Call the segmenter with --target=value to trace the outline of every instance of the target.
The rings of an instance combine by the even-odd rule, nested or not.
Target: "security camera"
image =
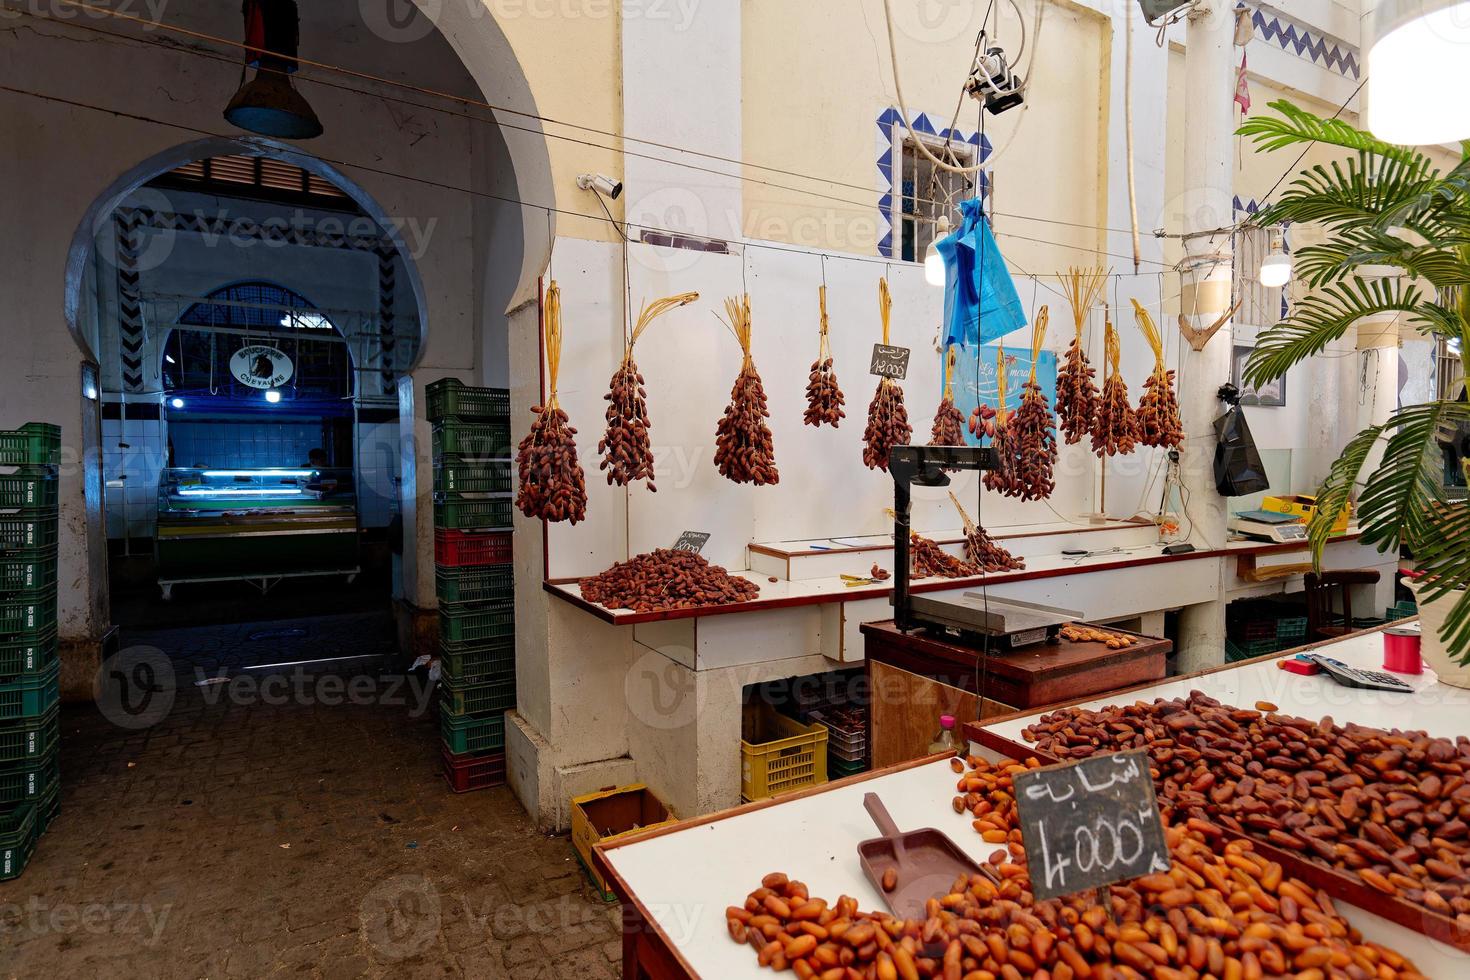
[[[577,177],[577,186],[584,190],[593,190],[609,199],[617,199],[623,191],[623,182],[603,174],[582,174]]]

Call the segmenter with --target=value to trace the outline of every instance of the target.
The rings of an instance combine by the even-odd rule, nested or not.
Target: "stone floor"
[[[130,633],[109,674],[99,706],[69,707],[62,714],[62,809],[21,878],[0,884],[0,977],[458,976],[595,980],[619,975],[620,948],[617,906],[604,904],[589,888],[568,840],[539,834],[506,787],[458,795],[449,791],[439,772],[437,720],[425,677],[394,673],[389,621],[385,617],[353,615],[264,624]],[[345,656],[357,659],[325,663],[298,663]]]

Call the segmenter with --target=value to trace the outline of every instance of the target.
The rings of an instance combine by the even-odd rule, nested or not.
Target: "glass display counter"
[[[350,583],[359,571],[357,505],[351,469],[266,468],[258,469],[169,468],[161,473],[157,502],[156,552],[160,589],[170,599],[173,585],[185,582],[246,581],[266,592],[283,578],[322,575],[344,575]]]

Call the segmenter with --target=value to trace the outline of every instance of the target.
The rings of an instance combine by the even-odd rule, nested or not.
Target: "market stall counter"
[[[879,835],[863,805],[864,794],[877,793],[900,829],[939,828],[967,855],[983,865],[998,848],[971,829],[970,814],[956,813],[954,759],[931,756],[787,796],[755,803],[598,847],[593,859],[624,906],[624,976],[630,978],[701,977],[722,980],[770,976],[749,944],[732,941],[726,910],[743,902],[768,872],[782,872],[802,881],[813,895],[835,902],[840,895],[851,896],[861,910],[882,910],[884,896],[865,876],[858,858],[858,843]],[[1227,704],[1251,705],[1269,699],[1286,712],[1313,718],[1331,712],[1339,722],[1426,730],[1435,735],[1459,737],[1470,715],[1470,692],[1438,684],[1431,672],[1410,679],[1414,693],[1398,695],[1339,687],[1323,677],[1303,677],[1278,669],[1274,658],[1143,687],[1088,703],[1096,705],[1179,697],[1197,688]],[[1366,940],[1390,947],[1411,960],[1428,977],[1463,977],[1470,968],[1470,954],[1335,896],[1337,910]],[[1367,632],[1324,647],[1331,656],[1357,666],[1376,669],[1382,664],[1382,637]],[[1015,740],[1041,713],[1030,713],[967,729],[972,738],[989,731]],[[990,758],[1002,757],[972,741],[970,750]]]

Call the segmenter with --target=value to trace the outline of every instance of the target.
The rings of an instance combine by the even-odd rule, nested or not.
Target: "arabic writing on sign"
[[[1018,810],[1034,895],[1043,900],[1170,869],[1170,862],[1145,750],[1097,756],[1073,763],[1029,771],[1015,776]]]

